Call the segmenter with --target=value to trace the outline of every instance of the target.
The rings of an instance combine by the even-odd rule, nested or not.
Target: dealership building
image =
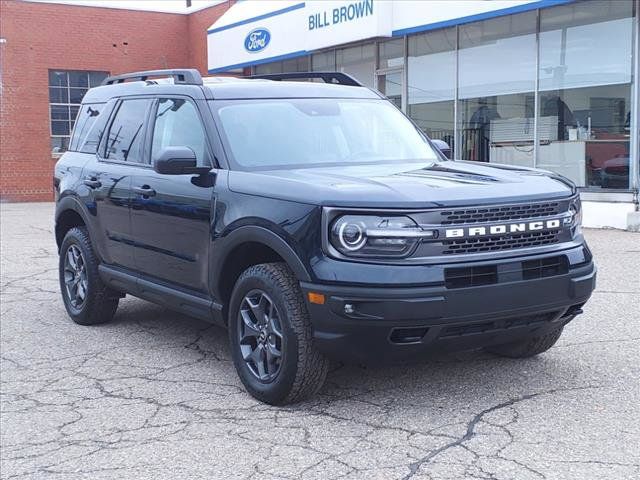
[[[558,0],[428,1],[338,0],[334,1],[238,2],[208,29],[208,69],[211,74],[249,68],[255,75],[295,71],[342,71],[385,94],[430,136],[450,143],[455,159],[543,168],[565,175],[581,187],[586,225],[631,228],[638,223],[638,201],[640,144],[639,133],[638,0]]]
[[[456,159],[542,168],[567,176],[581,188],[586,225],[634,229],[640,224],[637,201],[640,184],[639,0],[392,0],[225,1],[206,9],[182,15],[2,0],[2,31],[0,35],[2,102],[2,181],[0,194],[3,200],[42,200],[51,198],[51,171],[56,158],[65,150],[82,94],[107,75],[151,68],[196,67],[204,74],[262,74],[302,71],[342,71],[385,94],[430,136],[448,142]]]

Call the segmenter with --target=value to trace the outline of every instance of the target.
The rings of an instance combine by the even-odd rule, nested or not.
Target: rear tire
[[[59,281],[64,304],[69,315],[74,322],[81,325],[95,325],[110,321],[113,317],[118,306],[120,294],[106,286],[102,281],[98,272],[99,262],[93,250],[88,232],[85,227],[74,227],[67,232],[60,247],[59,266]]]
[[[530,337],[520,341],[485,348],[485,350],[491,353],[501,356],[511,358],[528,358],[542,353],[550,349],[559,339],[563,331],[562,326],[543,335]]]
[[[284,263],[270,263],[252,266],[245,271],[237,281],[231,298],[229,314],[229,336],[233,361],[239,376],[247,391],[258,400],[273,405],[281,405],[298,402],[315,394],[323,386],[330,362],[315,348],[310,319],[299,283],[290,269]]]

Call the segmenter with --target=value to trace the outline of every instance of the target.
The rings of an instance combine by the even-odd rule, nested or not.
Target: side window
[[[169,146],[186,146],[191,148],[195,153],[199,164],[208,163],[205,135],[204,129],[195,106],[191,102],[181,99],[161,98],[159,101],[155,119],[152,147],[152,158],[156,159],[162,150]]]
[[[142,155],[143,140],[144,132],[144,123],[148,109],[151,103],[151,99],[136,99],[132,100],[124,100],[120,105],[113,121],[110,127],[106,142],[105,159],[117,161],[137,162],[140,163],[144,162]]]
[[[105,119],[106,114],[101,116],[106,107],[106,104],[83,104],[80,108],[71,139],[69,150],[79,152],[96,154],[100,139],[104,129]]]

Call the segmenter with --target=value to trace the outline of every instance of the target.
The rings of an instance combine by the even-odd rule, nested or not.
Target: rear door
[[[83,172],[85,186],[91,191],[88,209],[94,220],[94,225],[98,233],[93,239],[105,263],[130,269],[134,269],[134,259],[131,241],[130,206],[132,195],[131,188],[132,176],[143,164],[144,127],[153,99],[125,99],[117,102],[112,115],[107,124],[107,132],[102,137],[95,159],[86,165]]]
[[[201,115],[209,113],[204,108],[200,111],[196,102],[190,98],[177,96],[156,99],[151,116],[148,145],[149,155],[149,168],[140,171],[133,177],[132,222],[132,232],[135,244],[135,259],[136,269],[146,276],[205,294],[208,293],[208,263],[213,205],[214,175],[195,176],[191,175],[168,175],[156,173],[151,166],[163,149],[170,146],[187,146],[195,152],[199,165],[213,166],[213,157]]]

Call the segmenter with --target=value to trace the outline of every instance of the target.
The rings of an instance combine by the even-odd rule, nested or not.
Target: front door
[[[152,167],[153,163],[163,149],[170,146],[187,146],[195,152],[199,165],[212,166],[212,158],[201,116],[195,103],[188,98],[159,98],[155,103],[150,127],[151,139],[149,143],[151,162],[149,168],[142,170],[133,178],[132,185],[133,198],[131,216],[136,270],[147,277],[204,293],[208,292],[208,259],[214,195],[213,188],[215,177],[211,175],[198,176],[190,175],[166,175],[155,172]]]

